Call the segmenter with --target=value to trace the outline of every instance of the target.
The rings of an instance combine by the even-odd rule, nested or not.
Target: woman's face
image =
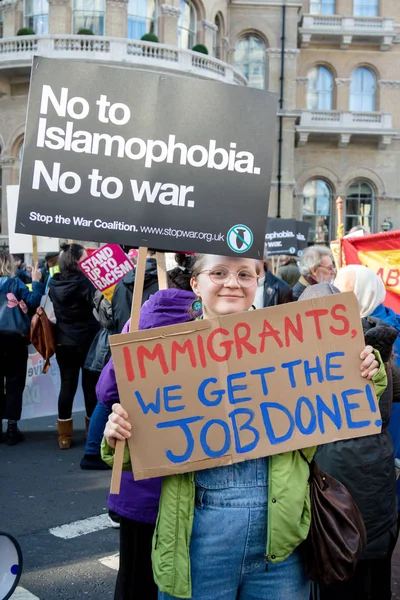
[[[240,312],[247,311],[253,304],[257,288],[259,262],[254,259],[227,257],[207,255],[203,262],[201,273],[191,280],[192,289],[202,300],[204,314],[207,318]],[[240,272],[240,276],[235,275]]]

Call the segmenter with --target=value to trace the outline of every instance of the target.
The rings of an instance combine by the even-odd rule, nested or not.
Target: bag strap
[[[45,300],[42,308],[45,310],[46,305],[49,295],[49,285],[51,277],[49,273],[49,276],[47,280],[44,294],[45,296]]]
[[[300,448],[298,451],[300,455],[303,459],[308,465],[309,467],[311,466],[311,462],[308,460]]]

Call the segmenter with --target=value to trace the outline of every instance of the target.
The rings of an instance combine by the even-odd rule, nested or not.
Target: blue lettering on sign
[[[335,375],[331,373],[331,369],[341,369],[343,364],[332,364],[331,362],[333,358],[340,357],[344,357],[346,353],[342,352],[331,352],[326,355],[325,369],[325,373],[327,381],[343,380],[344,375]]]
[[[236,404],[242,402],[247,402],[253,399],[250,397],[236,397],[234,393],[247,390],[247,385],[232,385],[232,381],[236,379],[242,379],[246,377],[247,373],[245,372],[239,372],[241,373],[231,374],[227,376],[227,387],[228,399],[231,404]]]
[[[316,374],[318,383],[323,383],[324,379],[323,371],[321,365],[320,358],[317,356],[315,360],[316,362],[315,367],[310,367],[310,361],[306,360],[304,362],[304,373],[307,387],[309,387],[313,384],[312,380],[311,375]]]
[[[293,389],[297,388],[297,384],[296,379],[294,373],[294,367],[300,365],[303,361],[300,359],[289,362],[281,364],[281,368],[286,369],[288,369],[288,372],[290,384]]]
[[[254,419],[254,411],[247,408],[238,408],[229,413],[229,418],[231,419],[235,442],[235,449],[239,454],[251,451],[256,447],[260,439],[260,435],[257,429],[251,426]],[[246,445],[242,445],[239,431],[250,431],[254,436],[253,441],[249,442]],[[240,415],[245,415],[248,417],[246,421],[238,427],[237,418]]]
[[[176,385],[174,386],[168,386],[163,389],[163,393],[164,405],[166,412],[175,412],[180,411],[185,409],[185,405],[173,406],[169,403],[182,400],[182,395],[170,395],[170,392],[183,389],[181,385]]]
[[[166,456],[172,463],[176,464],[184,462],[190,459],[193,452],[194,446],[194,438],[189,425],[190,424],[204,419],[204,417],[199,416],[197,417],[191,417],[179,419],[173,421],[158,423],[156,427],[159,429],[164,429],[174,427],[181,427],[182,430],[186,437],[187,447],[185,452],[181,455],[176,455],[170,450],[166,450]]]
[[[201,431],[200,436],[200,443],[203,450],[206,455],[212,458],[217,458],[227,453],[230,448],[231,443],[229,426],[225,421],[218,419],[212,419],[205,424]],[[213,450],[210,446],[207,441],[207,434],[209,430],[213,425],[217,425],[221,426],[224,432],[225,436],[225,440],[223,445],[220,450]]]
[[[342,392],[341,395],[348,427],[352,429],[358,429],[366,427],[370,425],[371,421],[353,421],[352,412],[360,408],[360,403],[350,403],[349,398],[347,397],[359,394],[363,394],[363,390],[355,389],[350,389]]]
[[[366,384],[365,390],[368,402],[372,413],[377,413],[377,407],[374,398],[371,386],[370,384]],[[380,419],[376,419],[375,421],[375,425],[379,427],[383,426],[382,425],[382,420]]]
[[[148,414],[151,410],[155,414],[160,414],[160,388],[157,388],[156,393],[156,398],[154,403],[152,402],[146,404],[140,392],[136,390],[134,393],[144,415]]]
[[[304,435],[309,435],[315,432],[317,422],[316,413],[313,405],[311,401],[306,397],[303,396],[298,399],[296,406],[295,415],[295,419],[296,425],[300,432]],[[303,406],[307,407],[309,414],[309,422],[306,427],[303,422],[302,411]]]
[[[266,396],[268,395],[268,388],[266,378],[265,376],[276,371],[276,368],[271,366],[272,367],[269,367],[258,369],[253,370],[249,373],[252,375],[260,375],[261,382],[262,386],[263,395]]]
[[[215,401],[205,397],[205,391],[209,384],[217,384],[218,380],[215,378],[206,378],[200,385],[198,389],[198,398],[203,405],[209,407],[216,406],[220,404],[225,393],[225,390],[215,390],[209,393],[209,396],[214,396],[216,397]]]
[[[316,397],[316,404],[318,423],[319,428],[322,434],[326,433],[325,432],[325,425],[323,415],[326,414],[329,419],[333,422],[338,430],[340,430],[343,422],[338,400],[337,395],[332,393],[332,398],[333,410],[324,402],[321,396],[317,394]]]
[[[260,407],[266,432],[267,435],[271,444],[275,445],[281,443],[290,439],[293,433],[295,425],[294,419],[290,411],[285,407],[277,403],[273,402],[265,402],[260,404]],[[289,422],[289,426],[287,432],[279,437],[275,435],[270,416],[269,412],[271,409],[278,410],[287,416]]]

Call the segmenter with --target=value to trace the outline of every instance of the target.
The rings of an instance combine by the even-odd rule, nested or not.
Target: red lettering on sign
[[[223,355],[219,355],[216,353],[213,345],[214,339],[218,334],[225,335],[225,336],[229,335],[229,331],[222,328],[218,328],[213,331],[209,334],[207,341],[207,349],[211,359],[217,362],[223,362],[229,360],[231,353],[233,342],[232,340],[226,341],[220,343],[220,347],[225,348],[225,352]]]
[[[261,342],[260,349],[260,353],[264,353],[265,349],[266,338],[273,337],[280,348],[284,347],[283,346],[283,342],[280,338],[280,334],[279,330],[273,328],[273,327],[265,318],[264,320],[263,331],[259,335]]]
[[[380,277],[383,282],[384,282],[384,271],[383,267],[382,267],[378,269],[377,273],[376,273],[378,277]]]
[[[291,321],[289,317],[285,317],[284,324],[285,339],[285,343],[286,347],[290,347],[291,344],[290,333],[299,341],[303,343],[304,336],[303,335],[303,326],[301,316],[300,314],[296,314],[296,325]]]
[[[332,326],[333,325],[329,326],[329,330],[335,335],[339,336],[344,335],[348,333],[350,328],[350,324],[348,320],[345,316],[339,314],[340,311],[346,313],[346,308],[343,304],[339,304],[334,306],[331,310],[331,315],[334,320],[342,322],[343,326],[340,330]]]
[[[397,287],[399,284],[399,270],[397,269],[390,269],[387,278],[386,283],[386,287]]]
[[[123,349],[123,353],[125,369],[126,376],[129,382],[133,382],[135,378],[133,366],[132,361],[132,357],[129,349],[128,346],[124,346]]]
[[[171,351],[171,370],[174,371],[176,370],[177,362],[177,353],[181,354],[185,354],[185,352],[188,352],[192,368],[196,368],[197,364],[196,357],[193,345],[192,340],[188,339],[183,344],[179,344],[176,340],[172,342]]]
[[[245,348],[249,353],[253,355],[257,353],[257,349],[255,346],[248,342],[248,340],[251,334],[251,329],[248,323],[237,323],[234,329],[234,341],[235,339],[237,357],[240,359],[243,355],[243,348]],[[241,336],[239,331],[241,328],[245,330],[244,336]]]
[[[197,344],[199,355],[200,363],[203,368],[206,368],[207,364],[205,350],[203,337],[199,334],[197,337]]]
[[[305,314],[306,317],[313,317],[314,321],[315,328],[318,340],[322,338],[322,336],[320,324],[320,317],[325,316],[330,312],[326,309],[312,309],[314,310],[307,311]]]
[[[145,358],[152,361],[158,360],[163,373],[164,374],[168,374],[169,370],[165,357],[163,347],[161,343],[157,343],[152,351],[143,346],[139,346],[137,350],[137,360],[139,367],[140,375],[142,379],[145,379],[147,375],[145,364]]]

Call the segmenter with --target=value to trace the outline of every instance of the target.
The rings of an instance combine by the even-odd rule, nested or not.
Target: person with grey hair
[[[335,277],[335,268],[331,251],[328,247],[320,245],[315,245],[307,248],[302,255],[300,262],[300,278],[293,288],[293,296],[296,301],[304,291],[308,286],[324,282],[329,282]]]

